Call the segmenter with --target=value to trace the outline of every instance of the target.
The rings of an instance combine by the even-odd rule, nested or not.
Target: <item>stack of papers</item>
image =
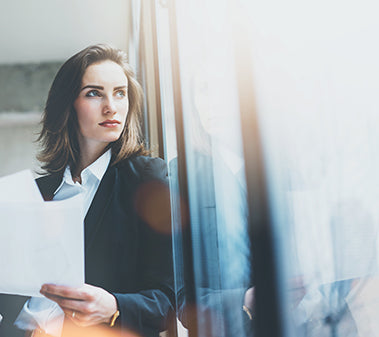
[[[35,182],[31,171],[26,170],[0,179],[0,293],[15,294],[30,296],[42,296],[39,292],[42,284],[51,283],[77,287],[84,284],[84,237],[82,199],[80,195],[61,201],[44,201]]]

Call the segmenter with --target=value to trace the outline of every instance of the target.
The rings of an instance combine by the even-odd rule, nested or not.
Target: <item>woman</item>
[[[39,158],[48,174],[36,181],[45,200],[62,200],[82,192],[84,198],[85,224],[85,286],[77,288],[48,284],[42,285],[41,294],[56,303],[65,314],[63,336],[69,327],[93,327],[110,325],[123,330],[136,332],[140,336],[157,336],[165,327],[165,321],[173,303],[173,291],[169,201],[166,185],[166,167],[161,159],[147,157],[140,138],[141,89],[134,77],[124,53],[106,45],[95,45],[84,49],[65,62],[57,74],[50,90],[43,118],[43,128],[39,138],[43,146]]]

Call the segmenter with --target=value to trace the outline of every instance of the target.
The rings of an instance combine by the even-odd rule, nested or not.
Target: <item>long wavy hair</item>
[[[42,127],[38,140],[42,146],[37,158],[42,163],[41,168],[49,173],[63,172],[68,164],[73,171],[78,166],[81,153],[78,140],[78,120],[73,104],[79,94],[84,74],[86,70],[90,65],[104,61],[110,60],[121,66],[128,80],[128,87],[129,109],[125,125],[119,139],[108,145],[112,152],[112,165],[134,155],[140,155],[147,154],[141,136],[141,114],[143,93],[140,85],[135,78],[134,73],[127,61],[126,54],[120,50],[104,44],[99,44],[87,47],[70,58],[62,65],[55,77],[49,92],[41,123]]]

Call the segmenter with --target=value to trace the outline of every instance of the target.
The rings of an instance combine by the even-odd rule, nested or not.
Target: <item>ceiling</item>
[[[0,0],[0,64],[25,63],[45,61],[59,61],[67,58],[88,45],[96,43],[108,43],[127,51],[129,25],[128,21],[129,1],[125,0],[32,0]]]

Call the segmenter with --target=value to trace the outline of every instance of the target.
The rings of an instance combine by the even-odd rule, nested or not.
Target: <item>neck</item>
[[[96,146],[89,146],[89,144],[83,145],[85,144],[80,144],[80,159],[78,165],[72,173],[73,178],[78,181],[81,182],[81,172],[90,165],[97,160],[100,156],[106,152],[108,144],[96,144]]]

